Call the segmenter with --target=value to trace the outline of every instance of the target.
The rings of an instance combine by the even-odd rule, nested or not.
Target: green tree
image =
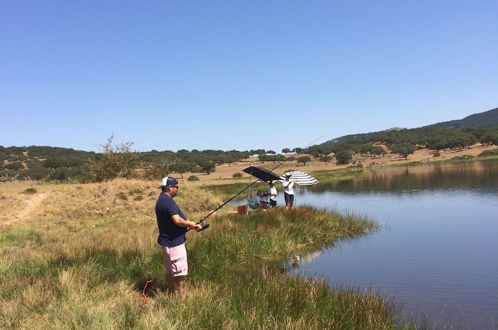
[[[320,159],[321,162],[327,163],[331,161],[332,159],[332,157],[330,156],[321,156]]]
[[[498,145],[498,133],[492,132],[488,133],[487,133],[480,138],[479,141],[480,142],[484,145],[485,144],[489,146],[490,145]]]
[[[215,164],[213,161],[205,160],[204,161],[200,161],[198,164],[202,171],[207,173],[205,174],[209,175],[211,172],[215,172],[216,166],[215,168]]]
[[[180,174],[181,178],[183,178],[183,174],[188,172],[192,171],[195,166],[195,164],[185,161],[187,160],[179,159],[178,159],[172,164],[171,169],[171,170],[175,172]]]
[[[413,144],[408,143],[404,143],[399,145],[394,146],[393,145],[391,149],[396,153],[399,154],[407,159],[409,155],[414,153],[416,149],[416,146]]]
[[[287,154],[287,153],[291,153],[291,150],[288,148],[284,148],[283,150],[282,148],[282,153]]]
[[[386,154],[386,152],[383,147],[377,146],[373,146],[372,151],[371,149],[371,154],[377,156],[375,157],[379,157]]]
[[[302,156],[297,158],[298,163],[303,163],[304,166],[306,166],[306,163],[311,161],[311,158],[308,156]]]
[[[11,162],[3,166],[7,169],[13,170],[17,171],[23,168],[23,166],[22,162]]]
[[[65,159],[61,156],[52,156],[48,158],[43,162],[43,166],[49,168],[54,169],[67,166],[67,163]]]
[[[170,173],[170,169],[171,165],[168,161],[158,161],[160,162],[155,162],[149,163],[146,170],[145,169],[144,177],[152,179],[156,179],[165,177]]]
[[[103,153],[98,155],[95,159],[89,161],[88,166],[91,174],[97,182],[105,181],[120,177],[128,178],[132,176],[138,159],[137,153],[131,151],[132,142],[128,142],[117,145],[112,144],[114,137],[113,135],[108,139],[106,144],[102,145]]]
[[[352,153],[348,150],[342,150],[338,152],[337,152],[335,156],[337,165],[346,164],[350,163],[352,159]]]

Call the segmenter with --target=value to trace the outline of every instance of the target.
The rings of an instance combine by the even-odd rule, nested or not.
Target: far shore
[[[417,150],[406,159],[400,155],[391,153],[381,157],[367,157],[358,155],[354,155],[352,163],[344,165],[337,165],[335,160],[325,163],[315,159],[311,155],[307,155],[313,160],[305,165],[295,162],[283,162],[280,166],[279,162],[260,162],[257,157],[252,157],[229,165],[225,164],[216,166],[216,170],[208,175],[205,173],[170,173],[170,176],[186,179],[191,176],[195,176],[200,180],[189,182],[194,185],[215,185],[237,183],[247,180],[250,176],[242,171],[250,165],[271,169],[278,165],[274,172],[277,174],[282,174],[286,171],[291,170],[299,170],[307,172],[327,171],[331,171],[348,168],[354,166],[365,166],[363,167],[402,165],[414,163],[426,163],[447,161],[464,156],[471,156],[476,157],[481,153],[488,150],[497,150],[497,146],[484,146],[480,144],[476,144],[462,150],[449,150],[439,151],[439,156],[434,156],[435,151],[426,148]],[[241,173],[243,177],[235,178],[232,176],[237,173]],[[293,155],[295,157],[306,155]]]

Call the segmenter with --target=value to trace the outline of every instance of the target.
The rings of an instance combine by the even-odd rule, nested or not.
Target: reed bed
[[[378,227],[368,219],[305,208],[289,212],[277,209],[266,212],[255,212],[245,216],[223,212],[210,218],[211,228],[201,233],[189,233],[187,241],[190,271],[187,281],[187,294],[183,300],[165,294],[162,257],[156,243],[157,231],[153,209],[158,190],[148,182],[115,181],[102,184],[55,186],[44,191],[46,196],[42,204],[25,220],[0,228],[0,328],[80,328],[105,329],[139,328],[144,329],[238,329],[242,328],[261,329],[390,329],[400,326],[395,307],[375,294],[329,287],[320,279],[312,280],[286,275],[285,261],[295,256],[316,251],[342,238],[365,235]],[[219,199],[197,188],[182,187],[177,200],[188,215],[199,216],[219,204]],[[146,301],[139,295],[146,280],[154,281]],[[118,196],[123,191],[128,198]]]

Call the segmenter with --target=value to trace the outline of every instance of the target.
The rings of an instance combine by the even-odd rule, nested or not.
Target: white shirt
[[[278,193],[276,188],[275,187],[271,187],[269,191],[270,196],[270,200],[275,201],[277,197],[277,195]]]
[[[284,192],[290,195],[293,195],[294,193],[294,189],[293,189],[295,184],[294,180],[290,179],[288,180],[284,180],[283,179],[282,184],[284,188]]]

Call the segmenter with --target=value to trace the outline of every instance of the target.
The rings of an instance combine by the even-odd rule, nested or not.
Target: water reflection
[[[394,297],[397,302],[404,305],[404,316],[417,320],[425,314],[432,320],[455,326],[459,324],[471,329],[498,329],[498,222],[498,160],[467,163],[437,164],[379,169],[373,171],[366,177],[333,184],[321,184],[299,192],[296,198],[298,205],[308,204],[320,208],[351,212],[368,216],[383,225],[382,230],[355,240],[339,241],[333,248],[327,249],[307,260],[303,258],[297,260],[298,268],[290,271],[311,276],[325,276],[332,285],[378,290],[387,297]]]
[[[484,190],[487,188],[494,188],[498,186],[498,161],[475,161],[477,162],[451,163],[440,163],[415,166],[409,166],[372,169],[369,175],[365,177],[331,183],[319,184],[308,189],[313,192],[318,192],[333,191],[347,193],[354,193],[374,191],[379,192],[402,193],[409,191],[456,189],[469,187],[480,188]]]

